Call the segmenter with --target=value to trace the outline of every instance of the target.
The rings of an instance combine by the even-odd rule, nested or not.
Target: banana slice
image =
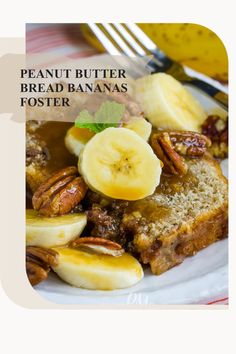
[[[39,216],[35,210],[31,209],[27,209],[26,214],[26,245],[34,246],[49,247],[57,246],[66,244],[70,241],[76,238],[83,230],[87,222],[87,218],[85,214],[81,213],[70,214],[61,216],[53,217],[52,218],[48,217]]]
[[[95,134],[88,129],[84,128],[78,128],[74,126],[67,131],[65,138],[65,145],[69,151],[71,153],[75,155],[75,156],[79,156],[81,150],[85,145],[92,137]]]
[[[76,249],[58,247],[54,249],[59,253],[59,261],[57,266],[53,267],[53,269],[61,279],[70,284],[77,287],[81,287],[86,289],[99,290],[111,290],[124,288],[132,286],[142,279],[143,275],[143,271],[139,262],[133,257],[127,253],[125,253],[119,257],[115,257],[108,255],[104,255],[86,252]]]
[[[124,128],[108,128],[103,131],[95,135],[86,145],[80,155],[78,166],[80,172],[83,176],[88,186],[93,190],[101,194],[115,199],[134,200],[141,199],[154,193],[155,189],[159,183],[161,171],[161,164],[159,159],[157,158],[149,144],[131,130]]]
[[[127,128],[133,131],[146,141],[148,141],[149,138],[151,134],[152,126],[146,119],[139,117],[133,117],[129,122],[124,124],[123,127]]]
[[[157,73],[157,74],[146,76],[137,80],[135,90],[135,99],[140,102],[144,110],[145,115],[156,128],[185,130],[196,131],[200,131],[200,126],[206,118],[206,114],[199,103],[184,86],[170,75],[163,73]]]

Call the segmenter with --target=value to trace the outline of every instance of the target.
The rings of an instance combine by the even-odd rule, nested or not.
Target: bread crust
[[[196,219],[193,224],[187,227],[183,227],[176,233],[170,234],[166,240],[163,236],[163,243],[161,248],[155,252],[150,252],[151,248],[141,252],[141,258],[144,263],[150,263],[151,269],[154,274],[158,275],[183,262],[186,257],[195,255],[199,251],[207,247],[213,243],[226,237],[228,232],[228,219],[227,206],[226,203],[223,207],[213,211]]]

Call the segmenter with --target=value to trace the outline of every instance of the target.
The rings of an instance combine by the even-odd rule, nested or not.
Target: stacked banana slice
[[[154,127],[159,128],[174,130],[178,129],[181,130],[200,131],[200,126],[206,118],[206,114],[199,103],[183,85],[171,76],[164,73],[157,73],[157,74],[146,76],[137,80],[135,88],[135,97],[142,106],[146,117],[147,117]]]

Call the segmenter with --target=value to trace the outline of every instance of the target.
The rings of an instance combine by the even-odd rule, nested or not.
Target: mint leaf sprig
[[[97,112],[93,115],[87,110],[82,110],[79,114],[75,121],[75,127],[80,128],[86,128],[95,133],[98,133],[109,127],[118,127],[121,120],[123,116],[125,109],[125,104],[120,104],[116,102],[111,101],[107,101],[102,103]]]

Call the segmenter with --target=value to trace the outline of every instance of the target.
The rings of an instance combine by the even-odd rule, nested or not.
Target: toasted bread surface
[[[227,210],[228,203],[227,198],[227,179],[223,176],[220,166],[217,161],[208,156],[200,159],[194,159],[187,161],[189,169],[188,173],[183,177],[174,176],[172,177],[162,176],[161,182],[155,193],[151,196],[143,200],[132,203],[126,211],[122,221],[125,229],[129,232],[133,233],[135,250],[140,254],[143,263],[149,263],[154,274],[160,274],[164,272],[183,261],[185,257],[193,255],[200,250],[208,246],[214,242],[227,236],[228,213]]]

